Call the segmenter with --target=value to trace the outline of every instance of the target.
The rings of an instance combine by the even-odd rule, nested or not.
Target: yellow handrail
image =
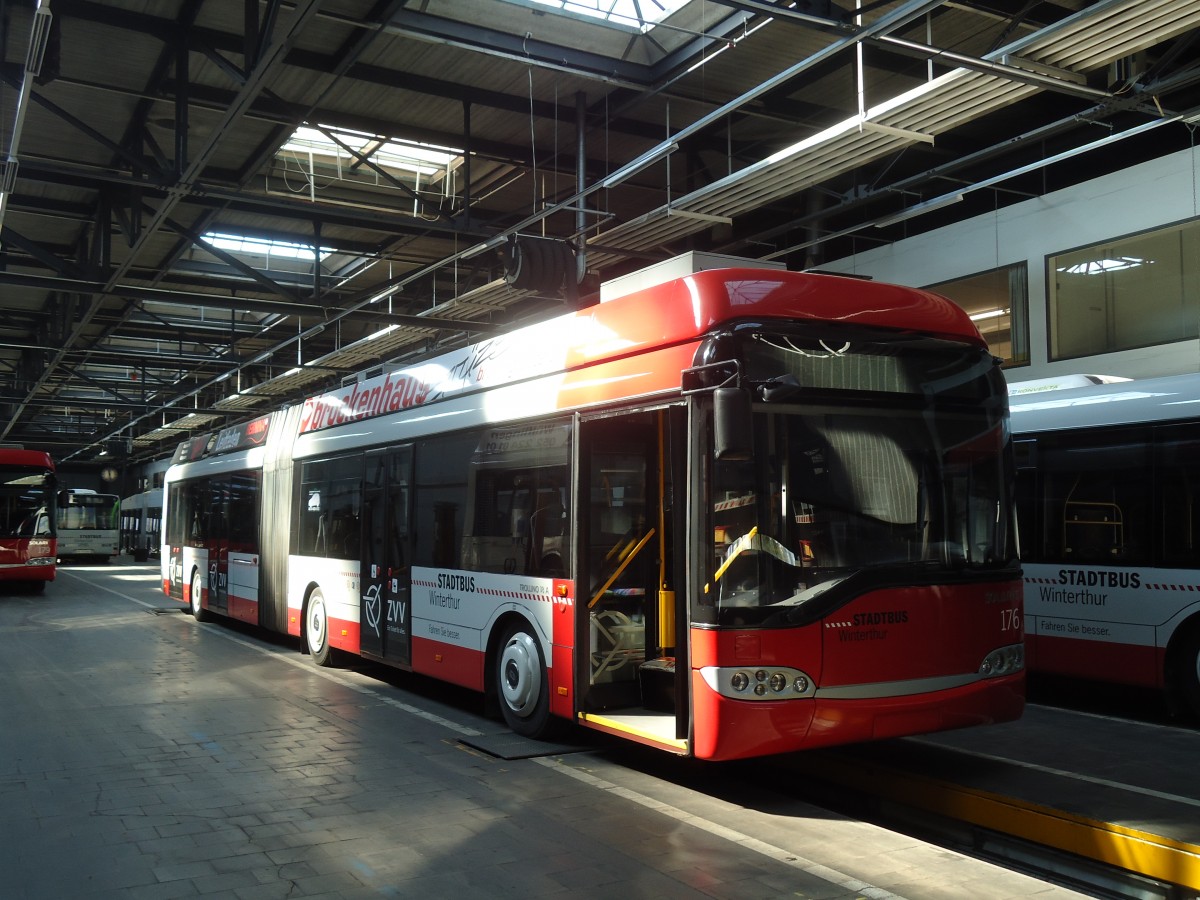
[[[718,582],[726,570],[740,554],[741,550],[739,548],[738,552],[731,553],[716,571],[713,577],[713,582]],[[757,533],[757,527],[755,524],[743,538],[739,538],[734,544],[744,541],[748,544]]]
[[[627,553],[618,566],[591,600],[588,605],[589,610],[596,604],[612,584],[622,573],[655,533],[655,529],[651,528],[638,542],[631,551]]]

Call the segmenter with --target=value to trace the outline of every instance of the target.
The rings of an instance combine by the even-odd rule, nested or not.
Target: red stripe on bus
[[[412,671],[432,676],[447,682],[480,691],[484,689],[484,654],[479,651],[414,636],[412,640]]]
[[[1164,685],[1163,679],[1165,649],[1149,646],[1042,635],[1025,635],[1028,668],[1037,672],[1161,689]]]
[[[330,646],[355,655],[360,655],[360,626],[358,622],[330,617],[327,624],[328,629]]]
[[[228,601],[230,617],[252,624],[258,624],[259,616],[258,609],[259,605],[257,601],[230,595]]]

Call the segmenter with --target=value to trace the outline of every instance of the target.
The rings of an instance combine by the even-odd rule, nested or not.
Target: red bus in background
[[[216,613],[299,637],[317,664],[329,664],[344,652],[484,691],[516,732],[536,738],[563,720],[697,759],[731,759],[1010,720],[1024,709],[1022,593],[1014,536],[1011,451],[1005,381],[973,324],[952,302],[928,292],[844,278],[748,267],[697,271],[326,393],[180,447],[165,479],[163,590],[202,619]]]
[[[39,592],[55,578],[57,550],[56,531],[56,480],[54,463],[47,452],[0,446],[0,580],[26,583]]]

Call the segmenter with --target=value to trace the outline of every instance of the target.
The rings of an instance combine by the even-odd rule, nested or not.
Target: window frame
[[[1164,346],[1200,338],[1200,333],[1196,330],[1167,339],[1124,344],[1109,342],[1106,334],[1104,347],[1094,347],[1078,352],[1063,353],[1059,351],[1057,267],[1055,263],[1063,257],[1094,249],[1113,250],[1115,256],[1122,243],[1139,241],[1155,235],[1181,232],[1189,228],[1197,229],[1200,241],[1200,217],[1190,217],[1140,230],[1109,237],[1046,254],[1044,258],[1046,348],[1048,362],[1062,362],[1153,347]],[[1190,297],[1186,289],[1187,277],[1186,269],[1181,268],[1177,274],[1181,283],[1180,302],[1183,309],[1191,309],[1191,315],[1181,315],[1181,321],[1195,322],[1200,316],[1200,290]],[[1112,316],[1118,300],[1114,299],[1106,312],[1106,316]],[[1200,284],[1200,265],[1192,276]],[[1187,261],[1187,254],[1181,251],[1180,256],[1181,265]],[[1117,269],[1101,273],[1105,278]]]

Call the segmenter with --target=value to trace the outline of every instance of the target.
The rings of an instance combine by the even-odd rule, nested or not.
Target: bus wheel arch
[[[1174,705],[1200,719],[1200,614],[1186,621],[1177,629],[1168,646],[1166,657],[1166,677],[1168,690]]]
[[[198,568],[193,568],[189,579],[190,589],[189,605],[191,614],[197,622],[206,622],[211,618],[211,614],[202,606],[204,579],[204,573]]]
[[[512,731],[525,737],[538,738],[550,734],[552,723],[549,709],[550,681],[544,652],[532,625],[522,615],[510,614],[499,620],[492,632],[487,657],[486,687],[489,695],[499,705],[504,721]]]
[[[301,635],[305,650],[317,666],[329,667],[334,665],[334,652],[330,644],[328,611],[323,592],[318,584],[312,584],[307,588],[303,607]]]

